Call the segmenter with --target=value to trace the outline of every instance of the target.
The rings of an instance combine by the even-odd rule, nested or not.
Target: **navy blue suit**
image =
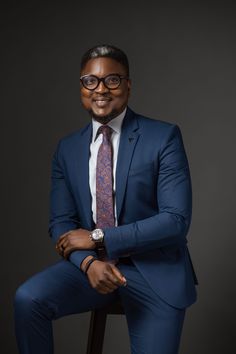
[[[188,251],[186,238],[191,219],[191,183],[189,169],[180,131],[176,125],[151,119],[138,115],[128,108],[122,127],[116,173],[116,199],[118,227],[104,229],[106,249],[109,259],[116,259],[129,255],[133,262],[133,266],[120,265],[122,271],[128,279],[127,289],[123,288],[108,295],[100,295],[93,289],[89,289],[93,294],[93,301],[89,303],[87,299],[75,305],[70,309],[61,310],[60,314],[52,311],[50,320],[66,314],[80,312],[104,305],[119,295],[124,302],[130,334],[132,353],[158,353],[172,354],[177,353],[178,342],[181,331],[185,308],[193,303],[196,299],[195,285],[197,281]],[[94,226],[91,209],[91,196],[89,186],[89,151],[92,133],[92,125],[88,124],[85,128],[62,139],[59,143],[53,158],[52,169],[51,212],[49,230],[52,239],[56,242],[61,234],[72,229],[81,228],[92,230]],[[179,318],[169,331],[174,335],[168,338],[168,329],[162,330],[157,315],[153,317],[153,323],[158,323],[152,337],[158,336],[157,332],[161,333],[159,340],[159,350],[154,344],[153,339],[148,342],[148,337],[151,332],[145,333],[146,344],[137,341],[132,334],[138,320],[134,320],[134,297],[138,301],[143,291],[148,288],[148,294],[146,301],[157,303],[170,314],[172,308],[171,317]],[[18,289],[16,300],[16,319],[22,315],[22,303],[26,303],[26,292],[35,292],[36,287],[41,294],[41,288],[46,289],[46,282],[56,276],[56,267],[67,277],[70,268],[74,275],[80,278],[84,288],[89,288],[86,277],[79,269],[82,260],[94,251],[74,251],[70,256],[70,262],[62,260],[56,265],[33,277]],[[19,326],[23,324],[16,320],[16,330],[20,349],[26,346],[22,342]],[[30,349],[21,349],[22,354],[31,353]],[[52,343],[50,349],[44,349],[44,353],[52,353]],[[63,286],[54,279],[56,288]],[[143,310],[144,302],[139,308],[139,315]],[[149,312],[153,314],[155,310],[152,304]],[[169,346],[170,338],[177,343]],[[69,298],[69,294],[65,292],[65,297]],[[44,290],[44,303],[46,295]],[[71,299],[76,295],[71,294]]]

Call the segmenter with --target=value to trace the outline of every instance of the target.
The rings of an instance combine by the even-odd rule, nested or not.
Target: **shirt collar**
[[[127,106],[122,113],[113,119],[108,123],[106,124],[109,126],[117,133],[120,134],[123,121],[124,118],[127,110]],[[96,136],[97,132],[97,131],[102,124],[97,121],[93,118],[92,121],[93,137],[92,141],[95,141]]]

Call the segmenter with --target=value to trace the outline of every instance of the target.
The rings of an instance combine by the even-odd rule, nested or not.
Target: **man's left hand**
[[[75,229],[77,230],[72,230],[60,236],[56,245],[56,249],[58,253],[62,256],[67,259],[72,251],[80,249],[83,250],[91,249],[95,249],[95,243],[91,240],[90,235],[90,231],[83,229]]]

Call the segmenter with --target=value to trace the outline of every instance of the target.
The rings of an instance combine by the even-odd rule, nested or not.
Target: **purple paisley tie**
[[[99,148],[97,157],[96,176],[96,212],[97,218],[96,227],[99,228],[113,227],[115,224],[114,210],[113,189],[113,154],[111,140],[112,130],[113,129],[106,125],[103,125],[98,129],[97,136],[101,133],[103,134],[103,140]]]

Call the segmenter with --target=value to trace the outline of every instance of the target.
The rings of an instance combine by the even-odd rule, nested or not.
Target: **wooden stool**
[[[102,354],[103,346],[105,331],[106,321],[107,315],[112,314],[124,314],[124,310],[120,301],[119,301],[112,304],[101,309],[96,310],[92,311],[91,315],[89,332],[87,346],[87,354]]]

